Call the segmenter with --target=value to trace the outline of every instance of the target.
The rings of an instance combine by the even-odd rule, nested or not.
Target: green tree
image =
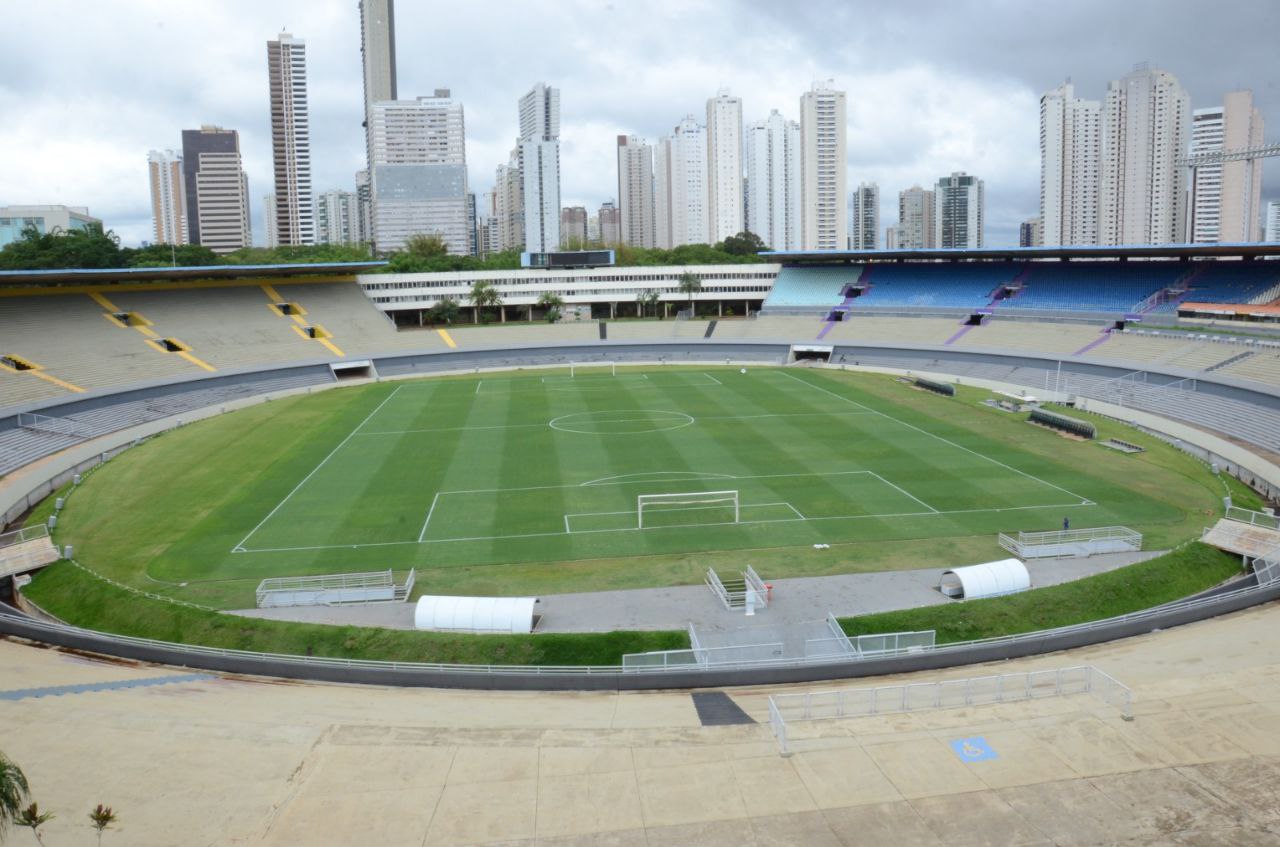
[[[660,299],[660,294],[656,291],[652,289],[646,289],[637,295],[637,303],[640,317],[645,317],[648,308],[652,308],[654,312],[655,317],[661,317],[658,310]]]
[[[88,813],[92,826],[95,830],[97,835],[97,842],[100,846],[103,831],[116,821],[118,816],[110,806],[106,806],[102,804],[98,804],[95,808]]]
[[[769,249],[759,237],[754,233],[744,231],[728,238],[716,245],[716,249],[725,253],[738,256],[753,256]]]
[[[562,309],[564,305],[564,299],[554,292],[545,292],[537,299],[536,306],[539,308],[545,310],[545,318],[550,323],[556,323],[560,318]]]
[[[218,265],[222,260],[210,248],[199,245],[189,244],[182,245],[154,244],[141,248],[123,248],[121,252],[126,266],[131,268],[180,266],[185,267]]]
[[[678,290],[683,294],[688,295],[690,316],[693,317],[694,303],[694,296],[702,290],[702,281],[696,274],[686,271],[680,275],[678,282]]]
[[[26,228],[17,240],[5,246],[0,252],[0,268],[13,270],[78,268],[99,269],[124,267],[124,259],[117,235],[96,225],[86,230],[75,229],[65,230],[58,229],[48,233],[40,233],[34,228]]]
[[[460,308],[458,304],[452,297],[444,296],[438,301],[436,305],[429,310],[428,319],[433,323],[442,323],[448,325],[452,325],[457,318]]]
[[[501,307],[503,302],[500,294],[493,284],[486,280],[480,280],[474,283],[469,296],[470,301],[476,309],[476,318],[478,323],[484,309]]]
[[[33,802],[19,813],[15,822],[20,826],[27,827],[31,829],[37,841],[43,845],[43,840],[40,835],[39,828],[53,818],[54,814],[50,812],[41,813],[38,808],[38,804]]]
[[[406,242],[404,252],[419,259],[430,259],[448,255],[448,245],[439,234],[416,234],[409,237]]]
[[[8,826],[17,821],[21,813],[23,802],[29,799],[29,786],[26,778],[19,766],[0,752],[0,838]]]

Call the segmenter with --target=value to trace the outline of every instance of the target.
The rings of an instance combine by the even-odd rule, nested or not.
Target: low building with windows
[[[85,230],[102,227],[102,221],[90,215],[86,207],[71,207],[63,205],[41,205],[21,206],[15,205],[0,207],[0,248],[19,239],[24,229],[33,228],[42,234],[58,231]]]

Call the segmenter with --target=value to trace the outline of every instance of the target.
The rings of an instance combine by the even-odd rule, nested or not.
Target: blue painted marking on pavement
[[[983,737],[973,737],[950,741],[950,745],[958,757],[965,762],[977,762],[998,759],[998,755]]]
[[[122,681],[54,686],[49,687],[0,691],[0,701],[14,701],[32,698],[103,691],[110,691],[207,680],[216,678],[207,674],[184,674]]]

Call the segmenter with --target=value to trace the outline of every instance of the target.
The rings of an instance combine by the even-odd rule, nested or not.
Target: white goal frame
[[[610,371],[611,376],[617,376],[616,370],[617,366],[615,362],[569,362],[570,378],[577,377],[576,369],[582,368],[585,369],[596,369],[608,367]]]
[[[641,494],[637,496],[637,528],[644,529],[644,509],[647,504],[665,503],[680,506],[695,506],[695,504],[714,505],[731,502],[733,507],[733,523],[740,523],[740,503],[738,490],[721,490],[723,491],[661,493],[655,494]]]

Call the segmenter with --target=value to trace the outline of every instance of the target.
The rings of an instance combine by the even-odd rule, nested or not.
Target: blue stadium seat
[[[810,308],[814,307],[829,308],[839,305],[843,300],[842,292],[846,286],[856,281],[862,273],[862,265],[782,267],[762,308]]]
[[[869,290],[855,301],[855,308],[904,307],[933,307],[974,309],[987,306],[991,302],[993,293],[1000,285],[1010,283],[1019,273],[1021,265],[1007,262],[966,264],[888,264],[872,266],[863,280],[871,284]]]

